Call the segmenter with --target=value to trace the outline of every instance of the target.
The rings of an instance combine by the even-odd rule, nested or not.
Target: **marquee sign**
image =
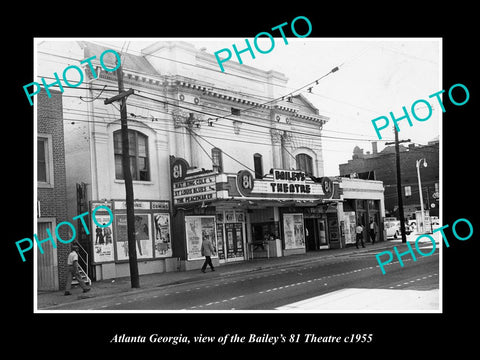
[[[251,173],[247,170],[243,170],[238,173],[236,179],[236,186],[239,193],[245,197],[279,198],[307,198],[312,199],[320,197],[324,199],[333,197],[334,191],[334,185],[331,179],[327,177],[323,177],[320,181],[314,181],[302,171],[296,170],[273,169],[271,173],[262,179],[254,179]]]
[[[279,170],[273,169],[273,182],[269,183],[270,187],[269,191],[273,193],[279,193],[302,194],[310,194],[311,190],[311,185],[306,183],[306,176],[305,172],[301,171],[287,170]]]
[[[183,181],[173,183],[173,193],[174,205],[198,202],[203,202],[201,201],[216,199],[216,180],[215,175],[209,175],[207,176],[203,176],[187,179]]]

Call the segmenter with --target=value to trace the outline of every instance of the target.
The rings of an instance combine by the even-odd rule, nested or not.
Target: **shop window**
[[[366,209],[366,205],[365,200],[356,200],[356,208],[359,209]]]
[[[371,210],[379,210],[380,206],[379,205],[379,200],[368,200],[368,209]]]
[[[53,186],[53,162],[52,143],[52,139],[51,135],[39,135],[37,139],[37,185],[40,187],[49,187]]]
[[[211,152],[212,156],[212,162],[213,170],[218,172],[221,173],[223,169],[222,152],[222,150],[218,148],[212,148]]]
[[[296,154],[295,160],[296,158],[296,162],[297,170],[305,171],[304,172],[308,175],[313,175],[313,162],[312,157],[306,154],[302,153],[297,155]]]
[[[254,159],[254,163],[255,177],[257,179],[262,179],[263,177],[263,164],[262,155],[257,153],[253,155]]]
[[[148,145],[148,137],[140,132],[132,130],[128,130],[130,169],[133,180],[146,181],[150,180]],[[116,179],[124,180],[124,177],[122,163],[122,143],[121,130],[114,131],[114,143],[115,165],[115,175]]]

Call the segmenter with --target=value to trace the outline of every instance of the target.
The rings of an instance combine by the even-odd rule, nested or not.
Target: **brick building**
[[[63,125],[62,96],[61,91],[51,90],[52,95],[49,99],[44,91],[37,95],[37,212],[37,234],[39,241],[49,237],[47,228],[55,238],[55,229],[57,224],[67,220],[65,159]],[[50,241],[42,243],[43,255],[37,247],[36,259],[37,273],[37,290],[56,290],[65,288],[66,278],[66,261],[71,246],[57,241],[55,249]],[[63,239],[70,239],[72,234],[68,232],[68,227],[63,226],[58,229],[59,236]]]
[[[439,144],[438,137],[425,145],[417,146],[413,143],[407,147],[400,144],[401,177],[402,183],[402,191],[405,217],[410,219],[415,217],[415,211],[420,209],[420,203],[416,160],[425,159],[420,165],[420,171],[424,209],[430,209],[430,216],[439,216]],[[377,152],[377,145],[375,141],[372,145],[372,153],[363,150],[356,146],[353,151],[352,159],[345,163],[339,165],[340,176],[345,177],[383,181],[385,189],[385,206],[386,216],[398,216],[398,208],[396,178],[395,149],[393,145],[385,147],[381,152]],[[427,167],[423,166],[426,161]]]

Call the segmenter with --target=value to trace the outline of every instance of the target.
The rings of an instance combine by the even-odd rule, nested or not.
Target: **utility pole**
[[[134,198],[132,178],[130,169],[129,148],[127,117],[126,98],[130,95],[134,93],[133,89],[124,92],[122,65],[120,65],[116,71],[118,83],[118,88],[119,94],[104,101],[105,104],[109,104],[120,99],[121,106],[120,110],[121,118],[122,157],[122,165],[124,178],[126,198],[127,226],[127,232],[130,274],[132,288],[139,288],[140,285],[136,251],[135,230],[134,205]]]
[[[405,221],[404,212],[402,192],[401,177],[400,153],[399,148],[399,143],[406,142],[410,142],[410,139],[399,141],[398,138],[398,132],[395,125],[394,127],[395,141],[394,143],[390,142],[384,144],[387,145],[395,144],[396,164],[397,191],[398,203],[399,210],[400,226],[402,239],[402,243],[406,243]]]

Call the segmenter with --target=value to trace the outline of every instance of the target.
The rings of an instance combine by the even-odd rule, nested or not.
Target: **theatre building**
[[[329,119],[318,111],[304,94],[288,95],[287,79],[282,73],[262,70],[233,62],[229,64],[229,75],[219,72],[215,56],[186,42],[155,42],[138,53],[122,53],[122,69],[125,89],[133,89],[134,93],[128,97],[127,104],[130,166],[133,178],[136,245],[139,274],[201,268],[203,261],[199,248],[203,238],[210,237],[218,251],[213,260],[216,265],[234,261],[247,261],[251,258],[284,256],[347,246],[344,225],[345,211],[361,212],[361,206],[345,207],[343,179],[324,176],[321,134],[323,127]],[[93,218],[89,218],[90,234],[86,234],[81,223],[76,224],[79,240],[89,253],[91,279],[98,280],[129,275],[126,229],[125,188],[122,165],[122,145],[119,104],[105,105],[104,100],[118,93],[116,73],[100,71],[99,56],[109,48],[88,42],[62,42],[60,48],[57,43],[47,41],[41,44],[43,53],[55,51],[71,58],[82,59],[96,56],[91,65],[97,70],[97,79],[86,70],[86,90],[65,87],[65,151],[69,218],[103,205],[113,213],[112,223],[104,228],[97,228]],[[96,223],[109,222],[109,213],[104,209],[95,212]],[[107,67],[115,68],[115,56],[108,54],[102,59]],[[349,193],[353,198],[362,191],[363,184]],[[382,203],[378,202],[380,218]],[[369,198],[364,193],[359,199]]]
[[[203,261],[200,251],[201,238],[210,237],[217,247],[218,253],[216,260],[220,263],[244,260],[260,256],[283,256],[302,253],[308,250],[327,249],[331,247],[340,247],[339,227],[337,213],[337,204],[340,200],[339,184],[326,177],[315,181],[307,177],[305,171],[275,169],[261,178],[257,178],[248,170],[242,170],[236,173],[188,170],[188,162],[180,158],[172,158],[172,171],[174,219],[174,232],[178,240],[183,238],[185,246],[182,250],[186,255],[182,265],[187,269],[199,267]],[[177,177],[181,173],[187,175]]]

